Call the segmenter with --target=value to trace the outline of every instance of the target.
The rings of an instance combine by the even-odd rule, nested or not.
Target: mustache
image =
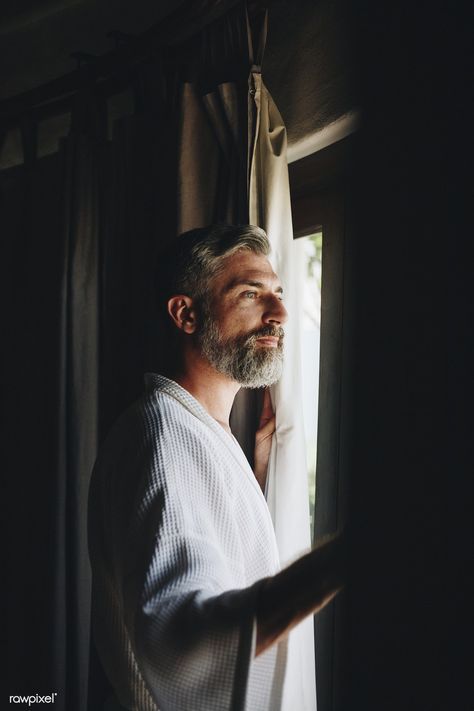
[[[246,343],[251,343],[255,342],[259,338],[271,336],[272,337],[277,337],[282,341],[284,337],[284,329],[281,327],[273,326],[269,325],[253,331],[248,334],[246,338]]]

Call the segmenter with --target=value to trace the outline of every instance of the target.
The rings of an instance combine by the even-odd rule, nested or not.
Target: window
[[[301,284],[300,289],[314,289],[314,278],[319,279],[320,308],[312,301],[312,308],[321,316],[318,343],[304,332],[311,329],[306,312],[306,305],[313,297],[302,296],[303,346],[302,366],[303,386],[308,403],[304,404],[305,424],[308,446],[310,477],[316,475],[315,488],[310,480],[310,507],[314,490],[313,530],[315,539],[334,532],[344,523],[347,498],[347,484],[350,462],[351,384],[350,365],[352,361],[353,301],[352,272],[353,258],[350,254],[353,249],[350,214],[346,204],[345,181],[354,145],[354,137],[348,137],[289,166],[295,248],[306,261],[306,272],[313,272],[313,278],[305,276],[313,285]],[[317,701],[318,711],[339,711],[347,706],[343,681],[347,674],[346,601],[344,591],[315,617]],[[320,262],[314,274],[315,259],[318,254]],[[316,245],[316,252],[312,251],[311,241]],[[300,266],[300,274],[304,274],[304,266]],[[314,382],[318,383],[315,395]]]
[[[303,403],[303,411],[305,434],[311,531],[314,531],[314,514],[316,487],[316,464],[318,419],[319,379],[320,335],[321,317],[321,285],[322,251],[323,236],[321,230],[295,240],[294,246],[296,254],[297,282],[301,291],[300,295],[301,311],[301,364]]]

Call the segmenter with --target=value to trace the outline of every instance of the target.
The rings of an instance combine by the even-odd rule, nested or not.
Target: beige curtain
[[[265,228],[272,246],[272,265],[282,281],[289,318],[285,331],[285,364],[281,380],[272,389],[272,396],[277,418],[277,425],[270,457],[267,490],[267,499],[274,523],[282,565],[286,565],[310,547],[310,529],[307,472],[302,411],[302,389],[300,379],[300,332],[294,265],[292,222],[286,150],[287,146],[286,130],[283,121],[264,84],[258,68],[253,69],[250,78],[250,98],[253,102],[256,114],[254,139],[250,170],[249,207],[250,222]],[[282,707],[283,711],[313,711],[316,707],[313,619],[308,618],[292,631],[289,637],[287,671]]]

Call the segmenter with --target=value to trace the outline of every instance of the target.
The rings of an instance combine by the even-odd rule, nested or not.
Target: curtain
[[[285,354],[284,369],[280,381],[270,389],[277,419],[270,457],[267,488],[267,500],[273,519],[282,565],[287,564],[309,549],[311,545],[308,494],[307,471],[302,410],[302,389],[300,377],[300,344],[299,305],[297,295],[288,171],[286,155],[286,131],[283,121],[264,84],[258,67],[254,67],[250,79],[250,93],[254,100],[256,112],[255,133],[250,173],[249,209],[251,222],[266,229],[272,248],[271,263],[282,281],[289,318],[285,328]],[[287,683],[284,688],[283,709],[309,711],[316,708],[313,619],[307,618],[290,633],[287,664]]]
[[[63,197],[62,206],[62,226],[63,242],[60,291],[59,334],[58,449],[56,531],[57,579],[55,589],[55,671],[61,675],[57,687],[63,689],[64,709],[82,709],[86,705],[88,680],[90,572],[87,557],[87,529],[85,515],[90,475],[97,449],[98,437],[99,289],[99,182],[101,156],[105,134],[105,109],[92,95],[78,95],[72,114],[71,132],[61,148]]]
[[[247,183],[247,81],[249,61],[245,7],[242,3],[219,21],[208,27],[188,45],[184,81],[181,87],[179,114],[180,133],[179,137],[178,180],[178,233],[197,227],[217,222],[239,223],[248,220]]]
[[[176,172],[174,129],[171,118],[160,112],[139,109],[135,115],[121,119],[115,126],[113,139],[107,148],[107,158],[104,168],[101,279],[101,383],[100,432],[103,439],[118,415],[143,392],[143,374],[156,368],[156,352],[167,344],[158,342],[158,336],[153,329],[154,313],[153,272],[158,246],[175,234],[176,226],[175,210],[176,192],[173,176]],[[158,78],[161,70],[159,65],[156,69]]]
[[[43,161],[36,161],[33,141],[25,142],[25,166],[17,172],[19,192],[16,196],[11,184],[3,186],[3,226],[7,228],[5,244],[9,249],[9,276],[10,338],[4,357],[4,387],[7,418],[6,457],[8,468],[8,527],[10,540],[9,583],[10,694],[56,694],[55,707],[69,710],[86,708],[89,646],[89,610],[90,586],[85,517],[89,476],[97,448],[98,398],[98,186],[103,114],[91,95],[81,95],[73,109],[72,131],[55,156]],[[12,202],[18,213],[14,216],[8,197],[17,198]]]
[[[57,155],[44,161],[36,161],[1,176],[2,256],[0,260],[3,316],[2,323],[6,331],[1,351],[2,469],[5,485],[3,501],[7,563],[3,586],[7,599],[6,629],[8,642],[5,690],[9,693],[47,693],[58,690],[53,658],[62,640],[57,639],[58,629],[55,624],[56,591],[65,569],[57,570],[56,544],[58,451],[56,434],[58,423],[58,378],[59,364],[58,327],[61,245],[59,224],[61,184],[58,171],[59,159]]]

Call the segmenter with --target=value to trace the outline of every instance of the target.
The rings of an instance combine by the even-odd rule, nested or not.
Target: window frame
[[[348,494],[348,469],[350,460],[352,383],[351,371],[354,311],[352,280],[352,248],[350,211],[347,204],[346,185],[355,138],[351,136],[289,165],[294,235],[295,239],[323,230],[322,263],[320,355],[319,370],[319,392],[314,533],[315,540],[338,530],[345,524]],[[344,707],[344,680],[347,676],[347,595],[344,591],[314,617],[316,647],[315,651],[318,711],[338,711]]]

